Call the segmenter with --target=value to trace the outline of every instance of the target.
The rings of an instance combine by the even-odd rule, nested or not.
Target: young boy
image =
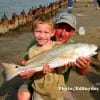
[[[33,100],[63,100],[63,98],[65,91],[60,91],[59,92],[58,87],[63,86],[65,86],[64,79],[63,75],[61,74],[56,73],[56,70],[51,71],[53,70],[46,64],[45,64],[42,72],[39,72],[35,73],[35,71],[27,71],[20,74],[23,78],[27,78],[33,75],[34,73],[34,83],[33,81],[32,86],[34,90],[33,96]],[[34,37],[36,41],[36,44],[29,49],[29,59],[30,59],[40,54],[42,54],[42,52],[46,52],[56,45],[59,45],[59,43],[57,43],[51,40],[52,35],[53,37],[54,31],[54,24],[53,19],[49,18],[49,16],[43,15],[42,16],[38,16],[34,21],[33,25],[33,29],[32,29]],[[18,100],[30,100],[30,96],[27,90],[26,89],[24,93],[24,90],[25,86],[21,86],[21,87],[18,92]]]

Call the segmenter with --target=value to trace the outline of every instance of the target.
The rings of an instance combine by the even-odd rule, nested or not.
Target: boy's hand
[[[53,68],[49,68],[51,67],[47,64],[46,63],[43,67],[43,73],[48,73],[53,71]]]
[[[32,76],[36,71],[34,70],[28,70],[19,74],[22,78],[28,78]]]
[[[21,59],[23,60],[20,60],[20,65],[25,66],[27,61],[25,59]]]

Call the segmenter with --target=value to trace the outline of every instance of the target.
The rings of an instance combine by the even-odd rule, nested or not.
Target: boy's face
[[[34,30],[33,33],[34,36],[39,45],[42,45],[40,46],[44,45],[50,41],[51,41],[51,37],[53,33],[53,31],[51,25],[50,25],[46,23],[41,23],[43,24],[37,24],[37,25]]]
[[[58,24],[55,30],[55,34],[56,40],[62,42],[63,43],[69,40],[74,33],[74,29],[67,24],[65,23],[62,23]]]

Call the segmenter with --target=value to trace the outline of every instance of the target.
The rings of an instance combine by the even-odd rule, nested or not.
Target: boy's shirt
[[[48,97],[50,97],[50,99],[51,100],[51,98],[53,98],[60,97],[64,95],[65,91],[60,91],[59,88],[60,87],[62,86],[65,87],[65,84],[63,74],[57,74],[56,71],[51,72],[53,73],[48,73],[43,76],[44,77],[38,78],[38,77],[34,75],[35,79],[34,77],[34,81],[32,85],[32,86],[34,89],[34,90],[43,95],[49,95],[47,96],[43,96],[44,100],[49,100]],[[44,52],[48,52],[48,50],[45,50],[37,45],[37,42],[36,44],[32,46],[29,50],[28,55],[29,53],[29,59],[31,59],[43,53]],[[53,42],[53,47],[55,47],[60,44],[57,42]],[[52,93],[51,91],[52,89]]]
[[[35,39],[33,39],[30,43],[26,50],[27,51],[24,56],[25,61],[26,60],[29,60],[29,57],[28,52],[31,47],[37,43]]]
[[[28,54],[29,55],[29,59],[31,59],[36,56],[42,54],[40,53],[47,51],[37,45],[36,43],[35,45],[30,48]]]
[[[41,95],[44,99],[42,100],[53,100],[51,99],[56,100],[56,98],[58,98],[63,97],[66,91],[63,91],[58,88],[63,87],[65,87],[66,86],[64,80],[64,78],[62,74],[58,74],[55,72],[51,72],[53,73],[48,73],[43,76],[42,78],[36,79],[34,81],[32,85],[32,86],[34,90],[35,91]]]

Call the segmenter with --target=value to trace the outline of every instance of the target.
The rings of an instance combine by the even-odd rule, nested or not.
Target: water
[[[3,16],[5,12],[9,19],[11,18],[13,12],[17,12],[15,13],[20,14],[20,12],[24,9],[26,13],[30,10],[29,9],[33,7],[34,8],[38,7],[39,5],[43,5],[44,6],[45,5],[46,6],[50,4],[51,2],[60,1],[58,0],[0,0],[0,19],[2,15]]]

